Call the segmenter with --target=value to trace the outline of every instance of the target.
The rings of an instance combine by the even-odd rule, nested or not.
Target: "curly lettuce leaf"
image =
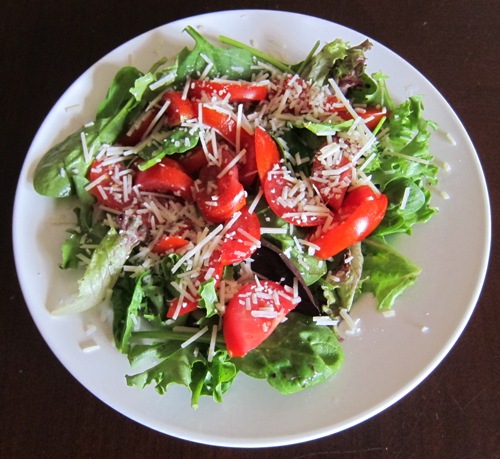
[[[142,372],[132,375],[127,375],[126,379],[129,386],[135,386],[141,389],[152,383],[158,393],[163,394],[173,385],[180,385],[190,389],[192,394],[191,403],[193,408],[197,408],[200,396],[212,396],[215,401],[221,402],[223,394],[231,387],[232,383],[238,372],[237,368],[231,360],[225,350],[218,349],[214,353],[212,360],[208,361],[203,352],[195,352],[195,346],[201,344],[198,342],[182,348],[179,342],[174,339],[150,345],[137,345],[132,348],[129,354],[129,360],[133,366],[149,361],[160,361],[157,364]]]
[[[432,132],[436,126],[434,122],[428,120],[424,117],[423,110],[422,98],[418,96],[411,96],[408,100],[402,103],[391,112],[384,125],[385,134],[381,136],[376,158],[364,169],[367,174],[371,174],[373,183],[377,185],[389,198],[389,205],[384,219],[374,233],[378,235],[386,235],[394,233],[404,233],[411,234],[413,226],[417,223],[424,223],[438,211],[430,205],[431,195],[429,186],[438,183],[438,167],[435,163],[429,148],[429,140]]]

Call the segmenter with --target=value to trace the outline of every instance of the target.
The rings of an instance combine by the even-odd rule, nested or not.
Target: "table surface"
[[[232,8],[255,8],[294,11],[324,18],[352,28],[386,45],[420,70],[441,92],[458,114],[473,140],[484,169],[489,189],[493,216],[493,242],[488,275],[476,309],[461,338],[438,368],[412,392],[381,414],[341,433],[306,443],[270,449],[239,450],[195,444],[153,431],[126,418],[97,399],[76,381],[52,354],[33,323],[19,287],[14,266],[10,233],[12,209],[17,178],[29,145],[46,114],[67,87],[96,60],[125,41],[155,27],[187,16],[227,9],[225,1],[197,2],[191,1],[171,3],[145,0],[136,3],[113,0],[80,2],[8,0],[0,18],[2,113],[4,147],[1,154],[4,165],[0,170],[5,195],[0,204],[7,229],[0,243],[4,298],[0,338],[2,381],[0,388],[0,458],[49,457],[97,458],[162,456],[179,458],[202,457],[206,458],[253,457],[269,458],[384,457],[419,458],[500,457],[500,340],[497,303],[500,293],[496,214],[500,206],[500,167],[498,149],[498,119],[489,109],[499,105],[500,81],[499,50],[500,2],[485,0],[470,2],[465,0],[419,1],[335,1],[329,7],[326,1],[232,1]]]

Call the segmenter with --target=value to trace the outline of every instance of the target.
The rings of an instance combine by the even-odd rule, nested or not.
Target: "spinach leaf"
[[[83,127],[50,149],[42,158],[35,171],[34,178],[34,188],[39,194],[55,198],[71,196],[76,193],[75,177],[84,177],[93,157],[104,143],[113,144],[127,124],[129,113],[139,102],[131,96],[129,89],[141,74],[138,70],[132,67],[124,67],[117,73],[108,91],[106,99],[100,105],[94,122]],[[84,142],[90,154],[86,157],[84,150]],[[85,142],[81,140],[85,136]]]
[[[267,380],[269,384],[283,394],[290,394],[321,383],[335,374],[344,360],[344,352],[333,330],[328,327],[315,325],[311,318],[294,313],[290,313],[287,317],[263,343],[243,357],[233,359],[239,370],[255,378]]]
[[[362,288],[363,292],[369,292],[374,295],[378,303],[378,308],[384,310],[391,309],[395,300],[404,290],[413,285],[421,271],[419,267],[392,248],[381,238],[371,237],[363,241],[364,267]]]
[[[178,153],[183,153],[190,150],[195,147],[199,139],[199,133],[183,127],[170,130],[165,130],[151,136],[142,144],[137,147],[139,156],[146,160],[138,166],[140,170],[145,170],[160,162],[166,156]]]
[[[209,78],[225,76],[229,79],[236,79],[250,80],[252,75],[257,71],[254,68],[255,61],[253,53],[246,49],[233,47],[231,48],[224,48],[213,45],[190,25],[185,30],[195,41],[195,47],[189,52],[185,52],[179,56],[177,74],[177,81],[181,82],[189,76],[197,77],[201,75],[208,65],[211,66],[207,75]]]

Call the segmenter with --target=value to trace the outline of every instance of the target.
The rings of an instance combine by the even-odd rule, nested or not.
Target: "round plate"
[[[463,330],[474,308],[485,276],[490,246],[490,216],[487,190],[477,154],[461,123],[445,100],[423,76],[400,57],[376,42],[368,54],[368,72],[382,71],[390,76],[389,87],[396,100],[401,101],[413,94],[424,94],[425,115],[439,124],[430,144],[439,161],[450,165],[441,172],[440,190],[448,194],[436,192],[433,204],[441,210],[428,224],[417,226],[412,236],[399,236],[393,241],[397,248],[422,268],[422,274],[415,285],[397,300],[395,316],[388,318],[376,311],[371,300],[366,299],[355,306],[351,315],[360,319],[361,332],[344,340],[346,360],[339,374],[321,385],[294,395],[282,396],[264,382],[240,375],[220,405],[205,396],[196,411],[190,407],[190,394],[183,387],[174,387],[163,397],[150,388],[140,390],[126,385],[125,376],[130,370],[127,360],[112,345],[110,320],[101,311],[55,319],[49,312],[63,298],[76,291],[77,273],[58,269],[60,249],[66,230],[72,222],[72,201],[55,201],[35,194],[32,183],[34,169],[45,150],[92,118],[116,71],[123,66],[131,64],[144,71],[161,56],[173,56],[185,46],[193,47],[193,42],[183,30],[188,24],[196,27],[206,36],[214,40],[221,34],[243,41],[292,63],[302,60],[317,40],[327,42],[339,37],[355,45],[367,38],[357,32],[321,19],[292,13],[256,10],[235,10],[188,18],[152,30],[124,44],[93,65],[66,91],[47,116],[33,141],[20,176],[15,204],[13,226],[15,256],[19,278],[30,312],[43,337],[62,364],[89,390],[104,402],[135,421],[172,436],[207,444],[238,447],[262,447],[298,443],[335,433],[360,423],[393,404],[420,383],[446,355]],[[100,346],[96,351],[88,352],[93,342]]]

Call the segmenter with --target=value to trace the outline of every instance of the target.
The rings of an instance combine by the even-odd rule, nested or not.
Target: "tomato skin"
[[[155,109],[151,109],[143,113],[140,117],[138,121],[135,122],[136,126],[128,132],[121,136],[117,143],[123,146],[135,146],[141,141],[143,136],[146,132],[157,115],[159,110]]]
[[[168,235],[162,235],[154,245],[151,251],[157,254],[164,254],[171,250],[174,250],[185,246],[190,243],[188,240],[178,236]]]
[[[322,173],[325,169],[325,167],[318,159],[320,152],[317,152],[313,160],[311,179],[312,183],[315,185],[324,201],[328,206],[337,211],[340,209],[346,193],[351,181],[352,175],[352,168],[347,169],[340,173],[339,183],[333,187],[336,189],[333,191],[330,185],[322,180]],[[338,164],[333,168],[340,169],[349,164],[350,160],[345,156],[343,156]]]
[[[113,179],[116,170],[123,171],[125,168],[122,162],[113,164],[103,165],[102,160],[95,159],[92,164],[88,174],[88,178],[90,182],[100,179],[99,185],[90,189],[90,193],[95,197],[100,204],[119,211],[122,211],[132,203],[134,197],[130,196],[124,200],[123,191],[123,187]],[[99,187],[104,189],[106,196],[105,196],[100,192]],[[101,179],[102,175],[105,177]]]
[[[258,216],[254,213],[250,213],[247,205],[240,210],[241,214],[235,221],[224,236],[220,245],[220,262],[224,265],[229,265],[241,262],[250,257],[258,247],[243,233],[239,230],[243,230],[254,238],[260,240],[260,222]]]
[[[343,204],[330,227],[321,233],[317,231],[308,237],[308,240],[320,248],[316,250],[315,256],[321,259],[327,259],[339,253],[354,244],[362,240],[372,233],[382,220],[385,214],[388,202],[387,197],[383,194],[376,196],[368,186],[361,186],[347,194]]]
[[[169,158],[164,158],[161,162],[143,171],[137,171],[135,178],[135,184],[140,186],[141,190],[172,193],[189,201],[193,201],[192,189],[194,186],[194,180],[182,170],[182,167],[176,161]]]
[[[233,146],[237,146],[238,140],[238,128],[236,120],[230,116],[202,104],[201,107],[201,117],[204,124],[214,129],[228,142]],[[254,135],[250,134],[244,129],[240,127],[239,132],[239,147],[246,150],[245,158],[238,166],[240,170],[239,180],[245,187],[249,187],[255,179],[257,172]]]
[[[236,165],[231,167],[224,175],[218,177],[228,164],[230,160],[227,149],[223,149],[221,153],[223,160],[221,166],[213,164],[209,164],[201,169],[197,183],[199,184],[195,199],[199,209],[206,220],[215,223],[220,223],[231,218],[235,212],[240,210],[246,203],[246,193],[243,186],[240,182],[238,168]]]
[[[192,177],[196,177],[199,173],[202,167],[206,166],[208,164],[208,160],[202,147],[198,146],[189,151],[188,152],[176,155],[176,159],[183,168],[186,173]]]
[[[366,109],[356,110],[356,113],[364,120],[367,127],[371,130],[375,129],[381,120],[385,117],[389,116],[389,111],[384,107],[367,107]],[[344,109],[343,109],[337,111],[337,114],[344,120],[349,120],[353,118],[350,112]]]
[[[255,131],[255,150],[256,164],[259,178],[261,183],[263,183],[267,180],[267,176],[274,166],[280,162],[280,153],[274,140],[268,132],[261,127],[257,127]]]
[[[165,112],[165,124],[172,127],[177,126],[190,119],[195,118],[196,110],[192,102],[188,99],[183,98],[183,93],[176,91],[167,91],[162,97],[163,102],[170,102]]]
[[[229,94],[229,102],[248,102],[266,100],[268,91],[266,86],[256,84],[247,82],[221,82],[201,80],[193,80],[190,85],[188,93],[188,97],[197,99],[201,99],[205,95],[209,97],[216,95],[217,97],[224,98]]]
[[[198,307],[198,297],[193,300],[184,297],[182,304],[178,311],[178,307],[180,299],[175,297],[170,303],[167,312],[166,316],[169,320],[189,313],[195,311]]]
[[[258,283],[252,282],[247,284],[235,294],[226,307],[223,317],[223,333],[229,357],[241,357],[258,346],[271,335],[275,328],[296,305],[288,291],[281,285],[272,281],[263,280]],[[275,312],[275,317],[256,317],[251,311],[272,307]],[[279,304],[274,300],[276,292],[279,298]],[[251,301],[253,293],[257,298],[257,302]],[[263,292],[267,298],[258,297]],[[246,306],[250,304],[250,310]]]
[[[320,215],[308,215],[300,208],[304,203],[307,204],[307,197],[299,200],[302,201],[286,207],[280,199],[285,194],[285,187],[292,188],[293,186],[281,171],[284,169],[272,170],[268,173],[267,178],[263,185],[264,195],[269,206],[274,213],[279,217],[296,226],[303,227],[313,227],[321,225],[327,220],[328,212],[325,206],[325,212]]]

